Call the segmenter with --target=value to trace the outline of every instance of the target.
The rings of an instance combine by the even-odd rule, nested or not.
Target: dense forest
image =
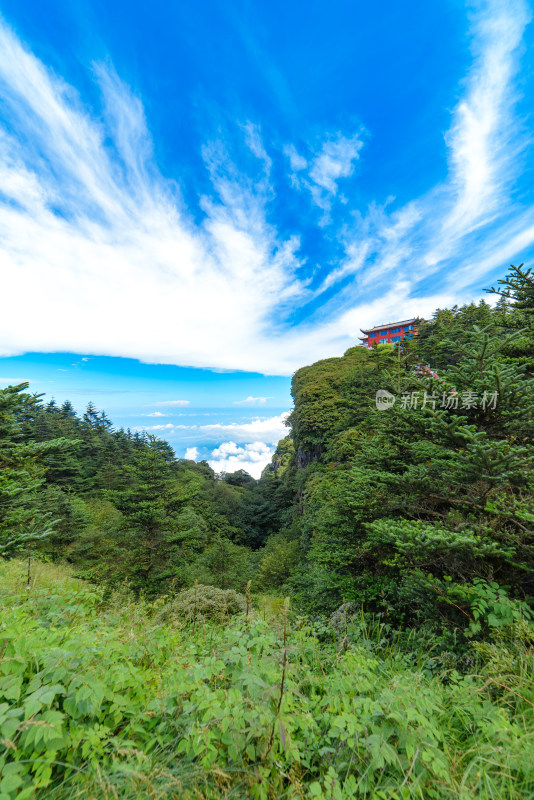
[[[438,310],[410,342],[351,348],[341,357],[322,360],[295,372],[288,430],[258,482],[242,471],[217,476],[206,462],[179,460],[168,443],[142,433],[114,429],[106,414],[89,405],[84,415],[28,392],[27,383],[0,390],[0,657],[0,731],[6,752],[0,754],[0,799],[93,797],[280,798],[534,798],[534,502],[532,465],[534,422],[534,275],[516,266],[490,292],[498,301]]]

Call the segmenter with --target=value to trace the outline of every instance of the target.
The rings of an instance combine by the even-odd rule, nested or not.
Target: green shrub
[[[255,578],[255,584],[259,589],[268,590],[279,590],[286,582],[299,560],[300,554],[300,548],[298,540],[294,538],[291,531],[283,531],[269,537],[262,552],[262,557]]]
[[[271,622],[255,612],[197,625],[174,625],[162,620],[179,598],[162,607],[160,598],[150,605],[122,592],[103,604],[102,595],[56,566],[38,565],[30,592],[24,588],[24,563],[0,563],[0,800],[247,800],[309,800],[451,800],[523,800],[532,796],[534,784],[534,704],[532,630],[524,619],[497,629],[507,634],[506,642],[479,649],[471,675],[459,675],[451,659],[447,682],[433,676],[427,664],[433,660],[426,640],[414,632],[411,651],[398,647],[390,629],[361,615],[354,618],[359,634],[341,652],[331,640],[320,645],[306,618]],[[231,594],[198,586],[196,599],[219,597],[218,608],[231,606]],[[180,594],[182,611],[191,607],[193,589]],[[509,640],[515,625],[519,639]],[[236,608],[244,607],[237,594]]]
[[[349,623],[353,620],[359,609],[356,603],[352,602],[343,603],[343,604],[332,613],[329,618],[329,624],[333,629],[337,635],[343,635],[345,632]]]
[[[245,612],[246,608],[246,600],[245,596],[230,589],[225,590],[212,586],[198,584],[191,588],[180,592],[175,599],[165,604],[157,614],[157,619],[161,621],[177,619],[184,621],[199,619],[215,620],[220,621],[230,616]]]

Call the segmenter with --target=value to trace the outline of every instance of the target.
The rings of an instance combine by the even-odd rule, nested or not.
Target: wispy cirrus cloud
[[[298,296],[300,288],[295,276],[297,239],[281,240],[265,220],[264,199],[255,195],[254,188],[216,167],[217,155],[204,153],[211,165],[214,194],[202,200],[206,219],[195,226],[174,184],[163,179],[152,160],[152,146],[141,102],[110,68],[95,67],[105,103],[104,120],[91,116],[74,90],[55,76],[27,50],[3,21],[0,25],[0,86],[9,118],[0,138],[0,233],[3,241],[1,265],[6,296],[25,297],[26,326],[19,325],[14,312],[6,308],[0,321],[0,346],[3,356],[35,349],[121,355],[163,363],[229,368],[255,368],[254,343],[267,352],[266,321],[282,298]],[[276,356],[266,368],[278,372]],[[252,129],[248,139],[257,143]],[[41,299],[48,296],[46,311]]]
[[[505,265],[518,254],[528,253],[534,242],[534,210],[514,197],[514,186],[522,167],[522,155],[532,143],[523,120],[514,113],[520,94],[515,81],[519,69],[523,34],[532,14],[523,0],[515,0],[506,4],[491,0],[478,4],[471,26],[473,58],[472,67],[464,82],[464,94],[452,112],[451,125],[444,137],[449,169],[446,178],[423,195],[389,214],[387,208],[391,199],[382,207],[373,207],[364,215],[357,215],[355,228],[346,235],[346,259],[340,267],[327,277],[323,288],[348,275],[356,275],[362,289],[387,280],[390,274],[404,272],[413,287],[417,282],[437,273],[443,274],[441,285],[446,293],[460,292],[500,265]]]
[[[531,14],[523,0],[497,1],[475,5],[470,31],[473,57],[442,145],[447,155],[447,175],[399,208],[391,198],[379,198],[366,208],[353,207],[344,183],[357,178],[357,162],[365,156],[363,131],[325,131],[315,149],[289,145],[284,153],[264,141],[260,126],[249,121],[237,126],[257,168],[252,175],[230,158],[223,138],[199,142],[210,183],[196,209],[188,209],[176,182],[164,178],[158,168],[142,100],[108,65],[93,66],[103,96],[103,113],[92,111],[74,90],[36,58],[5,23],[0,21],[0,86],[3,124],[0,128],[0,266],[6,298],[24,297],[25,325],[21,325],[18,303],[4,303],[0,320],[0,355],[38,350],[119,355],[155,362],[288,375],[301,364],[337,353],[354,344],[360,327],[379,322],[385,317],[426,315],[437,305],[471,299],[474,283],[519,255],[526,255],[534,243],[534,210],[515,193],[515,184],[530,138],[516,112],[522,36]],[[297,190],[310,198],[310,216],[320,208],[319,234],[343,244],[344,254],[313,291],[302,251],[302,232],[277,225],[273,208],[277,195],[275,173],[284,165]],[[311,313],[297,325],[291,320],[295,307],[313,302]],[[438,274],[433,290],[426,282]]]
[[[311,193],[313,203],[325,212],[320,221],[320,225],[326,225],[330,220],[330,214],[332,200],[338,193],[339,181],[352,175],[361,150],[363,146],[363,138],[359,132],[348,137],[338,132],[335,136],[331,135],[322,143],[320,147],[307,158],[298,153],[294,145],[288,145],[283,149],[289,160],[292,172],[291,178],[294,186],[299,189],[304,189]]]

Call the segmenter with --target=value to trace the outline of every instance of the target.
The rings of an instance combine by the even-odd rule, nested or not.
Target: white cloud
[[[275,444],[281,439],[288,435],[288,429],[285,423],[288,416],[289,412],[285,412],[280,415],[265,419],[258,418],[246,423],[232,423],[226,424],[218,423],[198,426],[198,430],[205,434],[219,437],[220,439],[228,437],[235,442],[257,442],[261,441],[265,443]]]
[[[257,479],[261,476],[261,472],[270,461],[275,448],[271,447],[260,441],[247,444],[241,446],[232,441],[228,441],[213,450],[207,461],[215,472],[233,472],[242,469]]]
[[[248,122],[243,128],[245,132],[245,142],[251,151],[259,160],[263,161],[266,173],[269,173],[272,165],[272,161],[267,153],[261,137],[261,132],[259,126]]]
[[[190,400],[169,400],[167,401],[159,401],[151,405],[158,406],[177,406],[181,407],[186,406],[190,404]],[[161,415],[160,412],[155,412],[153,416]]]
[[[168,416],[163,413],[159,411],[156,411],[154,412],[143,416],[152,417],[163,417]]]
[[[199,438],[218,441],[231,438],[233,442],[244,443],[248,444],[261,442],[271,445],[275,445],[289,434],[285,422],[289,414],[289,410],[276,416],[264,418],[258,417],[248,422],[233,422],[225,423],[217,422],[206,425],[180,425],[170,422],[135,428],[135,430],[158,431],[164,431],[169,435],[176,431],[195,431]],[[347,324],[351,324],[348,319]]]
[[[171,423],[153,425],[145,428],[136,428],[136,430],[159,431],[164,430],[170,433],[176,430],[182,431],[186,430],[195,431],[204,437],[219,440],[231,437],[235,442],[255,442],[262,441],[269,444],[275,444],[281,439],[288,435],[288,427],[284,424],[290,412],[285,412],[279,415],[268,418],[257,418],[245,423],[215,423],[203,425],[187,425]]]
[[[302,170],[307,168],[308,164],[307,160],[298,153],[294,145],[289,145],[284,148],[284,152],[287,156],[289,158],[291,169],[295,172]]]
[[[30,378],[14,377],[0,377],[0,383],[6,383],[12,385],[17,385],[24,382],[32,382]]]
[[[530,143],[522,120],[517,118],[514,108],[520,96],[514,82],[520,66],[522,34],[532,15],[523,0],[512,0],[506,4],[490,0],[478,6],[472,22],[472,46],[474,57],[471,69],[463,82],[463,96],[452,112],[450,129],[445,135],[445,146],[448,157],[448,172],[445,179],[391,214],[387,210],[395,198],[388,198],[383,206],[371,205],[366,214],[356,214],[354,227],[345,234],[346,260],[326,278],[321,290],[350,275],[357,276],[357,285],[366,293],[373,289],[385,292],[392,275],[406,282],[394,317],[412,316],[434,299],[416,291],[417,282],[439,273],[439,294],[448,296],[451,302],[467,302],[472,298],[466,289],[500,266],[504,268],[517,257],[524,261],[534,243],[534,209],[513,201],[514,182],[521,169],[520,154]],[[341,305],[339,295],[325,307],[325,314]],[[360,309],[362,321],[370,309]],[[380,323],[386,315],[380,313],[374,319]],[[345,311],[337,321],[345,319]]]
[[[293,172],[291,178],[293,186],[298,189],[304,189],[310,192],[315,205],[322,209],[324,214],[320,222],[321,226],[330,221],[329,212],[331,208],[332,200],[338,193],[338,181],[343,178],[348,178],[353,174],[363,143],[360,134],[354,134],[350,138],[338,133],[328,137],[308,161],[298,153],[294,145],[289,145],[284,148],[284,153],[289,159],[290,165]]]
[[[348,138],[339,134],[336,138],[326,141],[312,163],[308,176],[315,184],[334,196],[337,192],[339,179],[349,177],[354,170],[355,161],[359,158],[359,152],[363,145],[361,138],[357,135]]]
[[[11,303],[6,305],[0,320],[0,356],[33,350],[85,352],[139,358],[145,361],[207,367],[288,372],[270,345],[266,326],[273,309],[302,293],[296,278],[298,238],[279,240],[275,229],[266,224],[263,195],[227,175],[224,158],[212,172],[214,196],[203,198],[206,221],[196,226],[186,212],[174,184],[165,181],[157,171],[141,103],[113,72],[100,66],[97,71],[105,101],[105,118],[94,121],[73,90],[53,75],[26,49],[4,23],[0,23],[0,80],[5,88],[3,101],[21,138],[17,139],[5,128],[0,137],[0,184],[9,201],[0,205],[1,268],[5,296],[25,296],[25,326],[20,325]],[[257,132],[249,129],[249,144],[260,154]],[[143,297],[143,315],[134,312]],[[45,310],[41,297],[49,298]]]
[[[82,104],[75,92],[28,51],[6,25],[0,21],[0,78],[8,123],[0,133],[0,184],[5,201],[0,201],[0,269],[5,297],[24,297],[25,325],[21,325],[17,303],[4,303],[0,320],[0,356],[38,350],[132,357],[151,362],[290,375],[300,365],[339,353],[356,342],[360,326],[429,311],[438,303],[470,300],[470,286],[496,268],[507,264],[534,244],[534,209],[515,202],[512,188],[522,161],[517,156],[529,141],[515,112],[521,38],[530,15],[523,0],[495,1],[477,6],[472,25],[473,63],[460,88],[461,95],[442,146],[448,157],[448,174],[441,182],[391,213],[391,197],[355,214],[352,225],[333,231],[347,253],[322,286],[313,292],[296,274],[302,264],[298,235],[282,236],[269,221],[271,159],[257,125],[243,125],[244,140],[260,164],[261,177],[255,183],[237,171],[218,142],[208,142],[203,151],[213,188],[202,200],[203,223],[189,214],[175,184],[164,179],[157,170],[142,103],[109,67],[95,67],[104,98],[104,113],[99,117]],[[296,184],[305,187],[328,220],[345,179],[352,175],[361,151],[361,135],[325,134],[319,147],[305,158],[292,146],[285,148]],[[333,290],[318,312],[288,331],[286,322],[297,305],[304,305],[326,287]],[[439,288],[432,294],[416,284],[439,270]],[[334,291],[341,280],[348,284],[342,291]],[[138,314],[139,298],[143,298],[143,315]]]
[[[247,398],[238,401],[234,401],[234,404],[239,405],[254,405],[256,404],[261,405],[265,404],[267,400],[272,398],[266,397],[261,397],[248,396]]]
[[[197,447],[189,447],[188,449],[187,447],[184,457],[184,459],[189,460],[196,461],[198,457],[199,452]]]
[[[529,22],[531,15],[526,5],[520,0],[503,4],[496,0],[486,3],[486,12],[476,17],[473,24],[475,59],[472,71],[467,83],[467,92],[455,109],[451,128],[445,137],[448,149],[450,169],[449,191],[453,202],[450,209],[441,221],[439,238],[435,251],[427,255],[428,262],[432,264],[450,254],[464,235],[494,220],[510,201],[511,183],[520,169],[519,154],[526,141],[517,135],[523,124],[514,118],[514,106],[519,96],[513,86],[513,79],[519,65],[519,51],[525,26]]]

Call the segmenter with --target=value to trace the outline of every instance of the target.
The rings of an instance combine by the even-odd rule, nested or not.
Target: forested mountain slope
[[[25,384],[1,391],[0,460],[3,468],[0,501],[4,506],[2,544],[6,554],[20,551],[26,539],[41,556],[74,562],[81,574],[99,582],[127,581],[135,590],[153,594],[179,589],[197,580],[229,587],[239,573],[239,584],[248,579],[250,551],[238,543],[246,537],[240,519],[248,484],[256,485],[249,476],[234,476],[232,481],[217,480],[208,464],[177,460],[167,442],[136,432],[114,430],[104,413],[97,413],[91,404],[82,418],[77,416],[68,402],[58,408],[53,401],[45,405],[25,392]]]
[[[354,347],[341,358],[328,359],[299,370],[293,380],[294,407],[290,420],[295,459],[282,478],[292,484],[295,499],[292,532],[300,541],[301,562],[291,570],[290,586],[301,603],[311,611],[334,610],[342,601],[352,601],[400,625],[433,624],[479,630],[481,625],[498,625],[528,607],[534,593],[533,525],[534,521],[533,479],[534,383],[530,356],[534,339],[534,283],[531,275],[519,268],[503,283],[504,298],[493,308],[484,303],[437,312],[431,322],[421,326],[419,337],[399,349],[381,344],[370,350]],[[394,405],[381,411],[374,402],[377,390],[386,390],[396,398]]]
[[[304,610],[328,614],[344,602],[355,603],[397,625],[429,624],[474,630],[526,613],[534,591],[532,462],[534,413],[534,283],[530,272],[515,267],[497,290],[502,295],[494,308],[485,303],[435,312],[433,320],[420,326],[419,336],[401,346],[352,347],[343,357],[324,360],[298,370],[293,379],[294,408],[290,416],[288,438],[281,442],[259,482],[243,472],[216,477],[208,464],[177,460],[169,444],[150,436],[113,429],[111,422],[91,405],[80,419],[68,402],[60,407],[27,394],[25,385],[0,391],[1,545],[5,556],[31,547],[45,557],[68,560],[81,574],[98,582],[126,581],[135,590],[155,595],[190,587],[195,581],[243,591],[250,579],[253,589],[290,592]],[[382,389],[396,400],[387,409],[377,408],[376,393]]]
[[[519,800],[533,796],[534,501],[532,464],[534,415],[534,278],[528,270],[515,267],[499,286],[500,301],[438,311],[409,344],[359,348],[300,369],[293,378],[294,405],[287,434],[258,482],[243,472],[216,476],[207,463],[178,460],[167,442],[117,429],[91,405],[80,418],[68,402],[60,407],[29,394],[25,384],[0,390],[0,741],[0,800],[86,800],[278,798],[401,800],[408,798]]]

